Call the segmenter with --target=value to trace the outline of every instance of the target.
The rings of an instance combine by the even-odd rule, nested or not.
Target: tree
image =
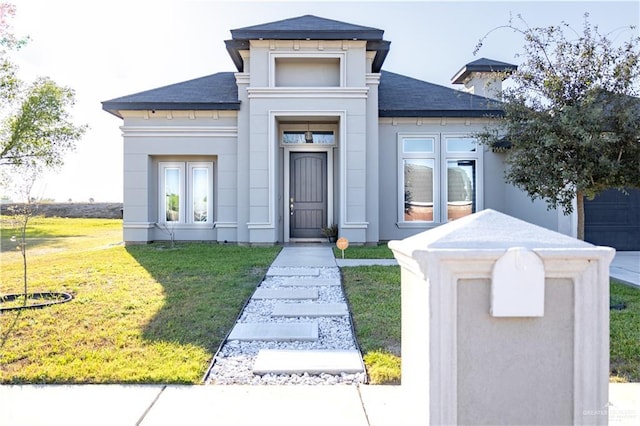
[[[476,47],[476,53],[490,34],[497,29],[509,29],[525,38],[523,62],[512,75],[513,86],[506,88],[502,94],[504,116],[499,118],[497,129],[483,131],[479,136],[484,143],[491,145],[507,140],[510,144],[506,158],[506,181],[526,191],[530,198],[545,200],[549,209],[561,208],[564,214],[572,214],[576,202],[578,221],[577,237],[584,240],[584,198],[591,198],[606,189],[617,188],[640,187],[640,101],[637,97],[640,75],[639,37],[635,36],[615,46],[611,40],[588,22],[588,14],[585,14],[582,34],[577,33],[568,25],[532,28],[520,17],[522,27],[510,22],[487,33]]]
[[[10,21],[15,14],[15,7],[11,4],[2,2],[0,5],[0,101],[6,103],[14,98],[18,85],[18,80],[16,76],[17,69],[14,64],[10,61],[7,55],[7,50],[11,50],[18,49],[26,43],[27,39],[18,40],[12,32]]]
[[[16,204],[9,207],[9,212],[11,216],[10,223],[18,232],[18,236],[11,236],[11,242],[17,242],[17,247],[20,251],[23,261],[23,306],[27,306],[29,297],[28,286],[27,237],[27,230],[29,222],[33,216],[35,216],[39,207],[38,200],[32,196],[32,191],[38,176],[38,169],[35,167],[24,166],[20,168],[21,175],[13,181],[16,186],[14,188],[18,195],[24,198],[24,202],[20,204]]]
[[[64,155],[74,148],[76,141],[80,139],[86,130],[86,126],[76,126],[72,123],[68,109],[74,104],[74,93],[71,89],[58,86],[51,80],[47,78],[38,78],[29,88],[24,91],[18,111],[9,117],[0,142],[0,165],[13,165],[18,166],[26,162],[37,163],[48,168],[62,165]]]
[[[51,168],[62,165],[64,155],[74,148],[76,141],[80,139],[86,130],[86,126],[76,126],[72,123],[69,110],[75,103],[75,94],[72,89],[59,86],[49,78],[42,77],[27,86],[17,78],[17,68],[10,60],[8,50],[18,49],[26,43],[26,39],[19,40],[12,34],[9,20],[15,13],[15,8],[7,3],[0,3],[0,100],[2,104],[1,116],[3,123],[0,129],[0,166],[19,166],[27,162],[34,166]]]
[[[25,305],[28,297],[27,239],[26,232],[29,221],[37,211],[38,201],[31,196],[31,191],[44,168],[53,168],[63,165],[63,155],[73,148],[86,130],[86,126],[75,126],[71,121],[69,109],[73,106],[75,95],[72,89],[59,86],[47,77],[38,78],[31,85],[26,85],[18,79],[16,66],[11,62],[7,50],[19,49],[27,40],[17,40],[11,31],[9,20],[15,13],[15,8],[7,3],[0,3],[0,100],[1,104],[0,115],[2,122],[0,131],[0,182],[8,188],[18,192],[24,199],[24,203],[13,208],[13,221],[19,232],[18,246],[23,258],[23,282]]]

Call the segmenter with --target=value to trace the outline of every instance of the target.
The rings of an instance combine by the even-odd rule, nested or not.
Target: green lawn
[[[362,266],[342,268],[343,285],[352,315],[356,337],[362,351],[370,381],[375,384],[386,383],[400,383],[400,346],[401,340],[400,303],[400,266]]]
[[[388,247],[386,243],[382,243],[376,246],[349,246],[344,252],[344,259],[393,259],[394,257],[392,252]],[[342,251],[336,247],[333,247],[333,251],[336,258],[342,258]]]
[[[244,302],[259,283],[280,248],[254,248],[201,243],[182,243],[172,249],[162,244],[125,247],[119,244],[122,238],[122,221],[93,219],[36,219],[32,221],[28,250],[30,291],[64,291],[74,294],[74,301],[37,310],[13,311],[0,314],[0,383],[199,383],[220,343],[232,326]],[[10,239],[13,232],[5,226],[2,230],[1,276],[0,293],[20,292],[22,287],[21,256]]]
[[[400,378],[400,325],[401,319],[400,286],[400,266],[364,266],[342,268],[343,281],[346,294],[350,306],[357,338],[362,350],[369,375],[372,383],[397,383]],[[611,280],[611,297],[614,302],[625,302],[627,307],[623,310],[612,310],[610,316],[610,376],[612,381],[623,382],[640,382],[640,290]]]
[[[631,382],[640,382],[640,289],[633,288],[612,280],[611,289],[611,298],[613,303],[621,301],[627,305],[625,310],[610,310],[610,368],[612,381]]]

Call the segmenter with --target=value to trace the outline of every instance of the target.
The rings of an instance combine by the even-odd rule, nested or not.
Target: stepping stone
[[[307,323],[236,323],[227,340],[254,341],[314,341],[318,339],[318,322],[309,322]]]
[[[319,268],[300,268],[278,267],[270,267],[267,273],[267,276],[319,276],[320,272]]]
[[[310,299],[314,300],[318,298],[318,290],[311,288],[298,289],[286,288],[281,289],[279,288],[274,289],[270,288],[259,288],[253,293],[252,299],[258,300],[269,299],[282,299],[301,300]]]
[[[332,374],[348,373],[349,374],[364,372],[364,367],[360,353],[356,350],[345,350],[341,351],[335,350],[274,350],[262,349],[259,352],[253,367],[253,373],[259,375],[272,373],[273,374],[319,374],[323,373]]]
[[[298,317],[316,317],[339,316],[344,316],[348,315],[348,309],[346,303],[280,303],[275,305],[271,316]]]
[[[340,286],[341,284],[339,279],[331,279],[309,278],[302,278],[300,279],[293,279],[289,280],[279,283],[280,286],[287,287],[292,287],[297,286],[302,287],[325,286]]]

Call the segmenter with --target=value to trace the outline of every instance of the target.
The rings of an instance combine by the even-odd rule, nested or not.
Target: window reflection
[[[475,202],[475,198],[476,160],[447,160],[447,219],[451,221],[465,216],[474,213],[476,209]]]
[[[166,222],[180,222],[180,169],[176,168],[165,168],[165,200]]]
[[[434,168],[435,162],[433,159],[406,159],[404,162],[404,221],[433,221]]]
[[[193,211],[193,222],[206,222],[208,215],[208,199],[207,199],[209,192],[209,171],[207,168],[195,167],[192,170],[192,189]]]

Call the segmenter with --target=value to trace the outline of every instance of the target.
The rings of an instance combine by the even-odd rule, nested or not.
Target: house
[[[340,234],[356,245],[402,238],[488,207],[559,232],[572,233],[572,219],[529,199],[523,192],[503,182],[504,154],[478,144],[474,136],[503,112],[493,98],[502,81],[492,79],[491,71],[515,69],[513,65],[481,58],[462,67],[454,76],[453,83],[465,85],[462,90],[440,86],[382,69],[391,44],[383,38],[383,30],[308,15],[234,30],[225,44],[238,71],[219,73],[102,102],[103,109],[123,120],[124,156],[124,239],[128,244],[168,239],[171,231],[176,239],[261,244],[316,240],[322,237],[321,228],[336,223]]]

